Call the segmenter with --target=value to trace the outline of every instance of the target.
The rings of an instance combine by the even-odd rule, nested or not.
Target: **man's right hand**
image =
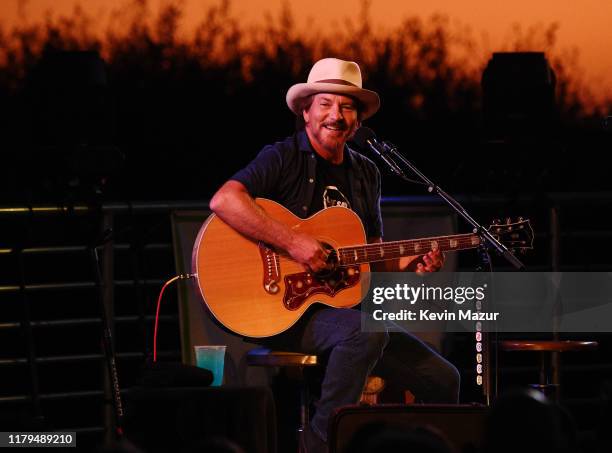
[[[294,232],[290,246],[286,250],[292,258],[304,266],[308,271],[317,272],[326,269],[328,253],[316,239],[309,235],[301,233]]]

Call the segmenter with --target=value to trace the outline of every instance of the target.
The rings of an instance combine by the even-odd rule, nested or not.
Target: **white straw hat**
[[[306,83],[301,83],[291,86],[287,92],[286,99],[289,108],[297,115],[301,115],[300,106],[300,100],[310,95],[318,93],[330,93],[351,96],[359,100],[363,108],[362,120],[372,116],[380,108],[380,98],[376,92],[368,90],[362,88],[362,80],[360,68],[356,63],[333,58],[326,58],[316,62],[311,69]]]

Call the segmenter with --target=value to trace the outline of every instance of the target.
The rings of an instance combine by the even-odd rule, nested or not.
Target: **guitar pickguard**
[[[310,272],[304,272],[291,274],[284,277],[285,285],[285,293],[283,298],[283,302],[286,308],[290,310],[296,310],[300,308],[310,296],[321,293],[333,297],[339,292],[355,285],[360,281],[360,270],[359,266],[342,266],[325,275],[317,274]]]

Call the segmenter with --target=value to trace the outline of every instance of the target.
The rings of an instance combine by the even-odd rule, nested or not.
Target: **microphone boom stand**
[[[488,254],[488,248],[492,249],[502,256],[517,270],[525,270],[524,264],[493,236],[490,232],[474,219],[460,203],[427,177],[413,164],[402,155],[391,142],[376,142],[377,146],[369,140],[369,146],[389,168],[392,172],[406,181],[425,185],[429,193],[435,193],[441,198],[462,218],[472,226],[473,232],[481,238],[481,246],[479,256],[482,262],[481,269],[488,268],[492,270]],[[491,396],[490,391],[491,387],[489,366],[485,371],[484,395],[487,407],[491,402]],[[485,346],[486,350],[485,355],[487,362],[490,356],[490,344],[489,335],[486,334]],[[421,180],[415,181],[408,177],[402,166],[406,167]]]
[[[117,368],[116,355],[113,342],[110,315],[107,307],[105,294],[107,289],[107,284],[101,270],[101,262],[98,251],[98,247],[107,247],[113,240],[114,232],[111,228],[107,228],[103,233],[101,239],[92,244],[90,250],[94,274],[95,283],[98,295],[99,308],[102,322],[102,345],[108,376],[110,389],[112,409],[112,421],[114,426],[111,426],[111,432],[107,432],[107,442],[111,443],[121,439],[123,435],[123,425],[124,411],[120,388]]]
[[[383,147],[386,152],[380,154],[384,161],[390,160],[395,164],[394,173],[399,169],[403,174],[406,179],[407,177],[396,161],[399,161],[417,175],[426,186],[429,193],[435,192],[441,198],[460,216],[473,227],[473,232],[481,237],[483,242],[495,250],[509,262],[514,267],[518,270],[524,270],[525,266],[506,246],[501,243],[485,228],[475,220],[459,202],[447,193],[439,186],[435,184],[430,180],[402,155],[397,151],[396,147],[388,142],[383,142]]]

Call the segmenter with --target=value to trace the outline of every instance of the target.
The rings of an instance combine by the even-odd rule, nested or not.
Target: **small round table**
[[[562,340],[555,341],[537,340],[505,340],[500,342],[501,349],[505,351],[533,351],[540,352],[540,359],[539,384],[532,384],[532,387],[536,388],[554,400],[558,400],[560,396],[560,385],[557,372],[550,372],[554,367],[548,359],[548,353],[552,354],[564,352],[589,351],[596,350],[599,344],[595,341],[584,341]]]

